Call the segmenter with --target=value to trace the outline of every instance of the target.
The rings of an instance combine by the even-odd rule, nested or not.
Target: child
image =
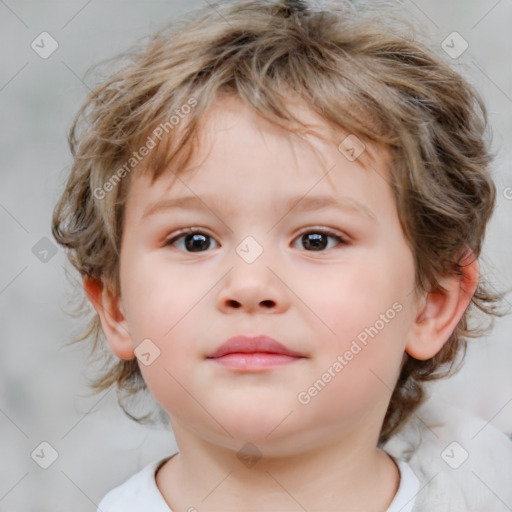
[[[395,27],[392,17],[375,16],[345,0],[323,9],[317,2],[254,0],[221,3],[156,34],[127,64],[93,92],[80,111],[69,135],[74,162],[66,189],[54,211],[53,234],[83,278],[83,287],[97,314],[77,342],[92,336],[95,351],[102,331],[112,353],[94,387],[97,391],[117,386],[122,402],[147,387],[169,418],[180,452],[155,461],[107,494],[97,507],[104,512],[315,511],[414,512],[511,510],[512,442],[493,426],[452,409],[428,409],[424,383],[448,375],[470,336],[483,334],[467,324],[474,307],[495,316],[498,298],[480,280],[478,261],[486,227],[495,204],[495,187],[488,171],[491,158],[485,140],[486,110],[475,90],[439,56]]]

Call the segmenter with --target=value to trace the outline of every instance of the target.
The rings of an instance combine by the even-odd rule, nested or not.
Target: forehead
[[[269,189],[274,193],[278,191],[289,197],[309,194],[308,189],[318,194],[333,190],[342,193],[348,182],[365,177],[368,182],[366,186],[369,193],[375,186],[369,175],[376,172],[386,183],[389,154],[386,148],[360,139],[327,122],[303,102],[290,103],[290,112],[308,126],[308,132],[302,137],[266,119],[238,98],[228,96],[217,100],[202,118],[197,131],[197,144],[186,169],[168,169],[152,184],[150,173],[136,173],[129,195],[127,208],[139,210],[146,203],[170,196],[207,196],[228,197],[234,193],[255,196],[261,199],[270,198]],[[357,158],[350,159],[345,152],[351,147],[357,151],[363,149]]]
[[[219,140],[218,134],[231,131],[232,139],[226,142],[241,148],[251,145],[258,133],[260,142],[266,145],[270,151],[272,143],[283,148],[292,147],[295,151],[299,148],[308,151],[317,151],[316,157],[322,161],[326,145],[334,147],[339,151],[348,149],[352,145],[357,152],[355,163],[363,166],[389,156],[386,146],[373,142],[351,133],[323,117],[309,106],[301,99],[296,99],[290,95],[284,103],[293,119],[285,125],[284,120],[272,120],[261,114],[237,97],[231,95],[218,98],[202,117],[198,130],[199,140],[199,153],[205,153],[205,147],[212,148]],[[282,151],[274,152],[275,157]],[[340,146],[347,138],[347,142]]]

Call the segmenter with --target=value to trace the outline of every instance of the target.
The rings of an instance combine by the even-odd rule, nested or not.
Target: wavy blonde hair
[[[448,273],[462,273],[462,257],[470,250],[478,259],[487,225],[495,205],[495,187],[488,169],[493,158],[486,138],[487,116],[482,99],[469,83],[428,46],[414,37],[414,27],[391,11],[357,7],[355,3],[342,0],[323,7],[304,1],[249,0],[224,2],[198,10],[157,32],[144,44],[131,50],[120,66],[89,95],[77,114],[68,137],[74,161],[65,189],[53,212],[52,231],[57,242],[67,249],[68,259],[77,271],[119,295],[119,259],[125,204],[133,172],[148,172],[154,181],[167,169],[184,170],[196,146],[199,123],[206,111],[222,95],[236,96],[271,122],[299,135],[308,129],[290,113],[287,102],[291,90],[331,125],[366,140],[384,144],[390,151],[390,180],[404,234],[414,254],[417,291],[443,290],[439,280]],[[379,443],[383,443],[401,427],[425,398],[424,382],[453,374],[456,356],[464,357],[468,338],[484,335],[488,328],[469,328],[468,321],[475,308],[492,317],[502,315],[496,307],[501,297],[481,280],[468,308],[440,353],[426,361],[406,356],[382,426]],[[99,340],[103,329],[95,311],[86,329],[69,343],[92,339],[91,351],[102,364],[101,372],[90,384],[96,393],[116,385],[119,402],[125,413],[137,421],[150,423],[149,415],[138,418],[129,413],[125,403],[146,388],[136,360],[119,360]],[[142,166],[133,159],[149,141],[158,142],[145,156]],[[89,312],[90,305],[83,293],[76,315]]]

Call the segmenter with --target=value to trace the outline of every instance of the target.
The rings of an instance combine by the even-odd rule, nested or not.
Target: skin
[[[111,350],[120,358],[131,359],[142,340],[149,338],[161,353],[148,367],[138,362],[149,390],[169,415],[180,452],[156,473],[157,487],[174,512],[196,507],[200,512],[245,510],[262,511],[349,511],[383,512],[391,502],[399,486],[399,472],[391,457],[376,447],[380,429],[405,353],[422,360],[433,357],[448,340],[469,303],[478,282],[478,265],[475,260],[465,267],[463,276],[447,276],[444,283],[448,293],[414,294],[414,258],[403,234],[388,179],[386,148],[369,145],[359,158],[350,162],[337,146],[347,134],[332,133],[324,121],[299,103],[294,111],[332,141],[307,136],[312,146],[263,119],[235,98],[220,98],[205,119],[195,165],[177,178],[168,172],[151,186],[149,178],[136,174],[128,197],[120,260],[121,297],[114,297],[100,284],[84,279],[84,288],[98,312]],[[232,335],[269,335],[306,357],[260,373],[233,372],[205,358]],[[296,396],[314,384],[366,327],[371,326],[397,302],[402,309],[305,405]],[[374,212],[375,219],[333,208],[302,211],[300,200],[292,209],[284,210],[286,197],[318,194],[354,199]],[[206,210],[166,210],[143,219],[143,212],[156,201],[191,194],[201,197]],[[184,239],[166,244],[180,229],[195,226],[209,236],[210,246],[199,252],[187,252]],[[318,231],[329,227],[347,242],[325,236],[326,249],[315,250],[300,236]],[[250,234],[264,252],[250,265],[235,250]],[[236,454],[249,441],[263,455],[251,468],[241,462]]]

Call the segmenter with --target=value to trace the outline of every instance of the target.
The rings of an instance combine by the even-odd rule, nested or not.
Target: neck
[[[173,512],[192,510],[193,505],[203,512],[218,510],[248,510],[248,503],[253,511],[305,510],[309,512],[331,510],[343,511],[362,510],[369,512],[384,512],[396,493],[399,483],[399,471],[392,459],[385,453],[365,440],[343,439],[284,456],[248,455],[207,442],[176,424],[173,428],[181,452],[172,458],[157,472],[157,486]]]

